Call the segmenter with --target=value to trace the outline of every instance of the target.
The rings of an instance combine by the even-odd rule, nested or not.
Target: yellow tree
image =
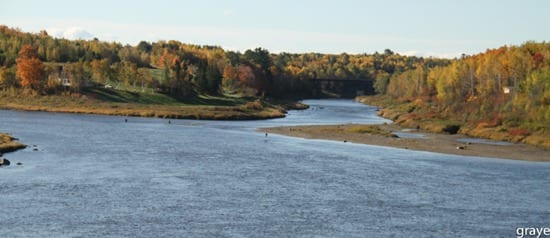
[[[224,69],[222,77],[222,88],[230,91],[231,92],[235,91],[238,87],[239,78],[238,68],[229,65],[224,68]]]
[[[108,84],[112,76],[112,71],[111,66],[108,59],[102,59],[100,60],[93,60],[91,63],[92,74],[92,78],[95,82]]]
[[[21,86],[27,88],[35,90],[39,90],[40,86],[44,73],[43,65],[36,53],[34,48],[29,45],[24,45],[19,52],[19,56],[16,60],[17,66],[17,70],[16,75],[21,81]]]

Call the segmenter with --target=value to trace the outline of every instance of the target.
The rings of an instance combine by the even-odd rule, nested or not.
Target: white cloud
[[[84,29],[80,27],[73,27],[61,28],[53,27],[55,28],[51,28],[47,29],[47,32],[51,35],[58,38],[63,38],[72,40],[77,39],[83,39],[88,40],[94,38],[94,35],[90,33]]]
[[[410,56],[424,57],[424,58],[428,57],[441,58],[446,58],[450,59],[453,58],[458,57],[462,54],[461,53],[453,52],[424,52],[415,50],[411,50],[409,51],[397,52],[401,55]]]

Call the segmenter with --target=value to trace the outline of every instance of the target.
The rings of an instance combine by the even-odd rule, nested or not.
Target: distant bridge
[[[316,79],[306,79],[312,86],[312,96],[317,97],[339,97],[350,98],[362,95],[370,95],[374,94],[373,81],[369,79],[329,79],[320,78]]]

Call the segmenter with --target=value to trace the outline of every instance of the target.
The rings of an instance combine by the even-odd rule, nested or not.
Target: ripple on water
[[[314,110],[293,111],[285,118],[261,121],[210,121],[172,120],[170,125],[164,119],[146,118],[130,118],[126,124],[123,117],[36,112],[0,111],[0,129],[18,136],[23,143],[39,145],[41,151],[23,150],[8,155],[11,161],[22,161],[24,166],[0,169],[0,233],[2,237],[76,237],[80,236],[135,237],[198,237],[241,236],[278,237],[296,236],[355,237],[401,237],[514,236],[514,227],[530,225],[535,227],[549,224],[550,192],[547,188],[549,164],[467,157],[320,140],[310,140],[257,133],[254,128],[288,125],[353,123],[381,124],[388,121],[375,115],[377,109],[347,100],[307,100]]]

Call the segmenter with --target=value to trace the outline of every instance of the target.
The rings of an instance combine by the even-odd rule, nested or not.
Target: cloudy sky
[[[263,47],[273,52],[368,53],[380,52],[387,48],[402,54],[444,57],[456,57],[463,53],[472,54],[503,45],[520,44],[529,40],[550,41],[550,0],[429,0],[402,1],[392,0],[271,0],[188,0],[172,1],[164,0],[146,1],[140,0],[126,1],[100,0],[88,1],[66,0],[0,0],[0,24],[17,27],[24,31],[37,32],[45,28],[50,35],[71,39],[81,38],[88,39],[96,37],[101,40],[114,41],[134,45],[141,41],[173,40],[202,45],[218,45],[226,49],[243,51],[250,48]]]

